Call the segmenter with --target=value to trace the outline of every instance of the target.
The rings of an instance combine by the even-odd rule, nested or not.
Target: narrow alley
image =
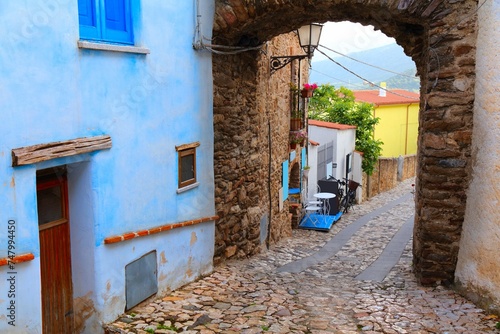
[[[150,300],[128,312],[106,328],[107,333],[270,333],[422,333],[495,333],[496,319],[453,291],[443,287],[418,287],[411,270],[412,260],[412,233],[414,206],[412,191],[412,180],[406,180],[394,189],[359,205],[337,222],[328,233],[308,230],[293,230],[293,236],[254,257],[244,260],[231,261],[215,268],[213,273],[162,298]]]

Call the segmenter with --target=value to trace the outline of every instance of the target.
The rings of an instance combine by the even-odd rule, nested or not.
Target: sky
[[[320,45],[323,45],[344,54],[371,49],[390,44],[395,43],[394,39],[388,37],[380,31],[375,31],[373,26],[364,26],[358,23],[344,21],[342,22],[327,22],[323,27],[320,39]],[[312,62],[319,61],[326,59],[322,54],[316,51],[313,57]],[[322,51],[327,52],[324,49]]]

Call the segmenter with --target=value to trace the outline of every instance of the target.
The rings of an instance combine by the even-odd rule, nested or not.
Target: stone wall
[[[268,93],[268,98],[260,102],[267,116],[265,122],[271,130],[270,140],[267,145],[271,150],[270,178],[271,201],[266,208],[271,208],[271,225],[269,231],[269,246],[286,237],[291,236],[292,223],[289,211],[289,200],[281,201],[279,195],[283,188],[282,179],[282,163],[289,159],[289,140],[291,104],[290,83],[295,81],[298,73],[298,63],[294,62],[270,75],[270,56],[283,56],[301,54],[297,36],[293,32],[276,37],[268,43],[267,54],[261,57],[259,71],[257,79],[262,90]],[[289,161],[288,177],[293,183],[294,177],[292,171],[297,169],[296,164],[300,159],[300,152],[298,148],[296,152],[297,159]],[[301,75],[307,75],[307,68],[302,66]]]
[[[214,160],[216,195],[216,210],[220,218],[216,225],[216,241],[214,262],[219,263],[225,259],[233,257],[243,257],[257,253],[268,242],[272,244],[284,237],[291,236],[291,219],[287,200],[280,205],[280,194],[282,187],[282,163],[289,158],[290,94],[289,84],[297,72],[297,64],[289,65],[271,76],[269,71],[269,57],[256,52],[248,52],[235,55],[213,55],[214,93],[214,117],[215,149]],[[294,33],[278,37],[270,43],[267,50],[268,54],[287,55],[298,52]],[[290,172],[295,161],[291,161],[289,167]]]
[[[265,214],[261,205],[267,201],[267,193],[261,190],[266,189],[265,160],[263,141],[265,135],[261,125],[263,117],[262,113],[257,107],[256,91],[258,87],[253,70],[257,65],[257,52],[238,55],[216,55],[213,59],[213,68],[214,80],[217,84],[214,93],[214,158],[216,210],[220,218],[216,225],[215,252],[215,264],[223,257],[241,256],[254,253],[260,244],[260,221]]]
[[[416,155],[410,155],[408,156],[402,156],[399,158],[379,158],[372,175],[368,176],[364,175],[363,180],[363,198],[369,198],[383,192],[388,191],[396,187],[400,181],[415,177],[416,171],[416,162],[417,158]]]
[[[419,146],[416,189],[416,217],[413,241],[414,271],[417,279],[422,285],[453,284],[463,220],[467,198],[466,193],[469,183],[469,175],[471,167],[471,140],[475,77],[476,10],[477,2],[464,1],[455,5],[449,3],[448,14],[434,19],[429,28],[429,47],[426,52],[428,67],[421,74],[423,78],[421,88],[421,108],[419,118]]]
[[[414,178],[416,174],[417,166],[417,156],[415,155],[408,155],[410,156],[406,156],[398,158],[398,181],[402,181],[406,180],[410,178]]]

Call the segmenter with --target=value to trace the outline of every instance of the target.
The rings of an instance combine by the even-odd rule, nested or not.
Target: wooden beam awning
[[[104,149],[108,149],[112,147],[111,137],[108,135],[101,135],[99,136],[79,138],[65,141],[47,143],[12,149],[12,165],[13,167],[37,163],[53,159],[81,154]]]

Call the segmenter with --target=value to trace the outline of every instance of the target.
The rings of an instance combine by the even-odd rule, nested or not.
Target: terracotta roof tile
[[[420,98],[420,94],[400,89],[392,89],[387,91],[385,97],[379,96],[379,90],[363,90],[353,91],[356,101],[360,102],[364,102],[371,103],[377,105],[389,105],[398,104],[419,103]]]
[[[349,125],[336,123],[323,121],[313,120],[309,120],[308,123],[315,126],[333,129],[340,130],[356,129],[357,127],[353,125]]]

